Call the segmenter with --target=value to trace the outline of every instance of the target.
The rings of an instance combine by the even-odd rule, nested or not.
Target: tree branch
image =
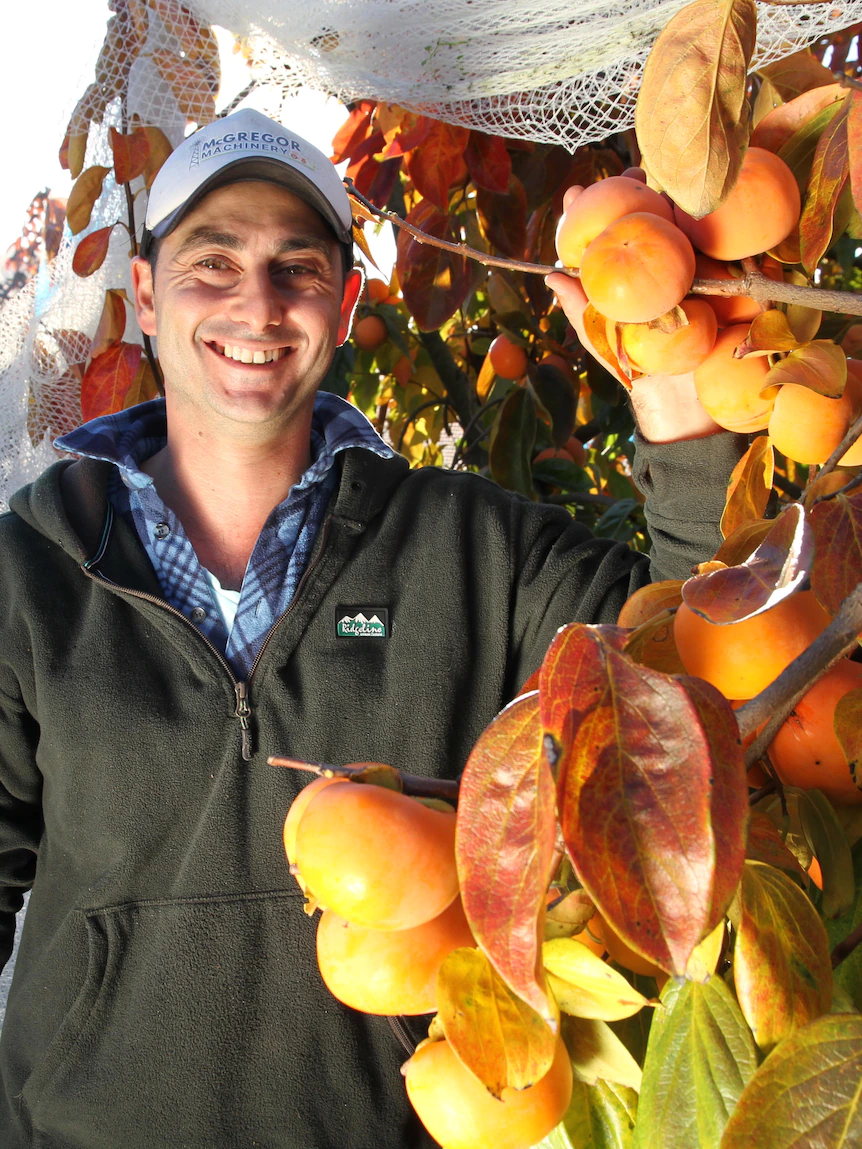
[[[433,778],[411,774],[398,770],[403,786],[403,792],[410,796],[419,797],[438,798],[457,805],[459,789],[459,781]],[[323,763],[312,763],[281,756],[271,756],[266,760],[269,765],[290,768],[311,773],[319,777],[340,777],[349,778],[353,775],[363,773],[368,765],[348,766],[335,766]]]
[[[765,726],[746,752],[745,761],[747,767],[762,757],[775,734],[798,700],[842,657],[856,648],[858,635],[862,630],[862,583],[844,600],[837,615],[823,633],[762,692],[737,710],[736,716],[743,741],[766,721]]]
[[[833,471],[838,466],[839,462],[846,452],[857,440],[862,434],[862,415],[850,426],[842,440],[817,473],[818,478]]]
[[[862,941],[862,922],[860,922],[851,932],[848,936],[835,946],[831,954],[831,963],[833,970],[853,952]]]

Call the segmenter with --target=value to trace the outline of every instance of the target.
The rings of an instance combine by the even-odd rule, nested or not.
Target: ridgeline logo
[[[340,638],[389,638],[388,609],[380,607],[342,607],[337,608],[336,615],[336,636]]]

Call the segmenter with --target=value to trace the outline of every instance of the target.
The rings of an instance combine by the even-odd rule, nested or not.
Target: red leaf
[[[538,696],[537,692],[517,698],[486,728],[471,752],[460,783],[456,851],[464,910],[475,939],[511,989],[545,1018],[553,1016],[544,989],[540,957],[545,900],[554,853],[556,823],[554,782],[542,749]]]
[[[499,195],[481,188],[477,190],[476,203],[480,224],[484,235],[497,251],[512,259],[524,259],[527,240],[527,205],[525,191],[519,180],[513,174],[510,178],[507,194]]]
[[[380,158],[384,160],[402,156],[425,142],[435,121],[429,117],[407,113],[402,120],[398,134],[393,137],[387,145]]]
[[[804,267],[812,274],[829,245],[832,237],[834,212],[849,175],[848,142],[848,113],[850,106],[849,94],[843,105],[824,130],[817,144],[804,207],[799,222],[800,250]]]
[[[418,192],[445,213],[448,209],[449,191],[452,185],[466,177],[467,171],[463,156],[469,137],[469,129],[435,121],[422,145],[414,149],[406,159],[407,171]]]
[[[111,225],[97,230],[83,238],[79,243],[75,251],[72,264],[73,270],[79,277],[88,277],[101,267],[108,252],[110,237],[115,225]]]
[[[81,386],[81,404],[84,421],[122,410],[129,390],[135,379],[142,352],[141,345],[120,342],[114,344],[103,354],[91,360],[84,375]]]
[[[818,600],[832,615],[836,614],[842,602],[858,585],[862,568],[862,490],[857,489],[848,494],[837,496],[814,505],[809,516],[815,542],[815,558],[811,576],[813,589]]]
[[[97,329],[92,341],[89,353],[90,358],[94,359],[102,355],[113,345],[119,342],[123,336],[126,324],[126,303],[124,293],[117,289],[109,289],[106,293],[102,311]]]
[[[331,157],[332,162],[337,164],[346,159],[352,159],[354,150],[368,135],[371,129],[371,117],[376,105],[374,101],[361,101],[350,113],[348,118],[335,135],[332,142],[333,155]]]
[[[463,304],[470,286],[471,272],[466,257],[426,244],[421,244],[402,229],[398,237],[396,269],[404,300],[420,329],[425,331],[436,330]],[[423,200],[407,215],[407,221],[431,236],[457,242],[461,238],[455,234],[447,216],[439,212],[429,200]]]
[[[128,183],[144,173],[150,153],[150,144],[147,132],[143,127],[138,127],[130,134],[122,134],[112,126],[110,130],[110,139],[114,163],[115,180],[119,184]]]
[[[800,504],[792,503],[783,510],[766,536],[745,563],[693,577],[685,583],[682,593],[683,600],[690,609],[713,624],[723,625],[744,620],[769,609],[796,591],[811,572],[815,545],[814,536]]]
[[[619,652],[628,634],[620,628],[572,625],[557,633],[543,664],[540,692],[543,730],[554,738],[558,753],[558,802],[565,841],[582,884],[611,926],[636,952],[675,975],[682,976],[694,947],[723,917],[743,866],[748,793],[735,719],[729,705],[711,686],[682,680],[639,666]]]
[[[471,178],[476,186],[500,194],[505,194],[508,188],[512,167],[511,158],[502,138],[486,134],[472,129],[464,154],[464,158]]]

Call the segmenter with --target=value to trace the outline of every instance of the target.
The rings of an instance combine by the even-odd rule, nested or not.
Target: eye
[[[229,265],[225,260],[219,257],[209,256],[198,261],[197,266],[207,270],[218,271],[229,270]]]

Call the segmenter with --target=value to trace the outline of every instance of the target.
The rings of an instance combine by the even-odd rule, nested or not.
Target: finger
[[[579,185],[574,185],[568,188],[564,194],[563,201],[563,209],[564,213],[569,210],[575,201],[585,190],[583,186]]]

